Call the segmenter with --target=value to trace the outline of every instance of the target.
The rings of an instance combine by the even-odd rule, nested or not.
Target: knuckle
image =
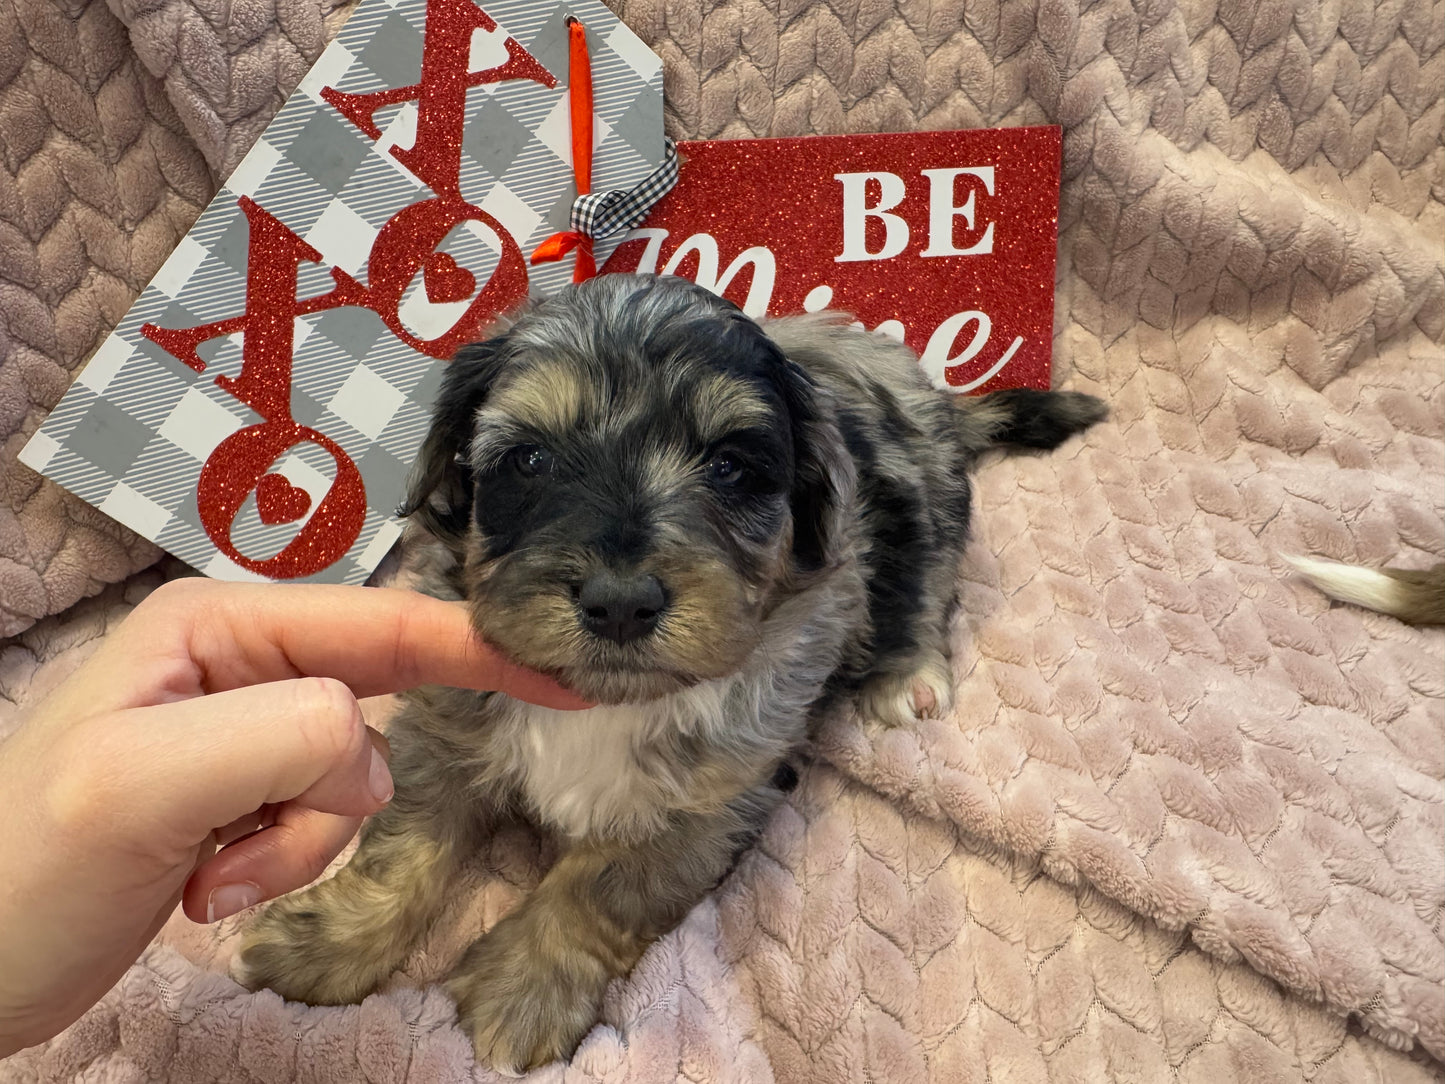
[[[356,749],[364,739],[365,729],[358,701],[342,681],[325,677],[305,677],[292,682],[295,700],[293,712],[305,740],[318,753],[337,760]]]

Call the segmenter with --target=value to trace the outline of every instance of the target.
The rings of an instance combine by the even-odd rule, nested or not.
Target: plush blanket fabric
[[[1445,557],[1445,27],[1442,3],[1019,0],[1000,4],[619,0],[617,10],[665,59],[670,133],[701,138],[1043,122],[1065,126],[1055,383],[1103,394],[1114,419],[1054,454],[993,460],[979,476],[977,537],[960,571],[963,604],[955,629],[958,707],[952,719],[889,731],[847,713],[828,721],[799,789],[724,885],[611,992],[605,1019],[569,1066],[541,1070],[535,1079],[581,1081],[1422,1081],[1445,1079],[1445,638],[1323,600],[1288,574],[1281,552],[1421,566]],[[106,1001],[58,1040],[0,1064],[0,1080],[484,1080],[432,979],[540,874],[548,858],[532,838],[504,836],[458,889],[453,910],[391,988],[356,1008],[310,1009],[239,989],[223,974],[238,925],[202,930],[178,917]],[[140,5],[115,3],[145,69],[195,100],[178,113],[214,165],[235,161],[229,131],[262,98],[239,73],[245,49],[193,53],[164,41],[188,16],[144,22]],[[0,647],[1,734],[162,574],[151,571]],[[254,40],[319,10],[315,0],[244,9]],[[19,47],[23,62],[38,68],[60,31]],[[143,8],[227,19],[192,0]]]

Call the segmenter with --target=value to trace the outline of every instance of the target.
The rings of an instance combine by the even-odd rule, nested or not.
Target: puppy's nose
[[[620,574],[607,569],[593,574],[582,584],[577,598],[585,627],[594,634],[622,644],[646,635],[654,629],[666,604],[666,598],[661,582],[654,576],[634,573]]]

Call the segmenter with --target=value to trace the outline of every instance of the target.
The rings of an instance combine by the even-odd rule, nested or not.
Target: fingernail
[[[394,784],[386,760],[378,749],[373,748],[369,774],[369,787],[375,799],[382,804],[389,802],[394,792]]]
[[[217,886],[209,895],[207,909],[207,922],[215,922],[228,917],[257,904],[261,897],[261,891],[258,885],[249,882]]]

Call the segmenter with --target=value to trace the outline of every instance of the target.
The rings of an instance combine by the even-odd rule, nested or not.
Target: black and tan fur
[[[969,473],[980,453],[1002,443],[1049,449],[1104,416],[1101,403],[1085,395],[1016,391],[963,400],[932,390],[909,350],[831,319],[807,317],[758,323],[683,279],[603,276],[534,307],[495,339],[463,350],[449,369],[408,508],[429,555],[425,590],[470,603],[479,632],[506,652],[600,703],[588,712],[555,712],[496,695],[430,687],[413,693],[390,731],[396,798],[368,824],[355,859],[332,880],[275,903],[248,932],[238,969],[246,981],[313,1004],[358,1001],[396,970],[439,909],[454,874],[502,819],[522,817],[559,837],[562,856],[534,894],[471,947],[448,981],[480,1059],[509,1071],[568,1056],[596,1020],[604,990],[719,881],[777,803],[792,771],[786,763],[827,701],[857,695],[866,713],[894,725],[950,707],[946,622],[970,515]]]

